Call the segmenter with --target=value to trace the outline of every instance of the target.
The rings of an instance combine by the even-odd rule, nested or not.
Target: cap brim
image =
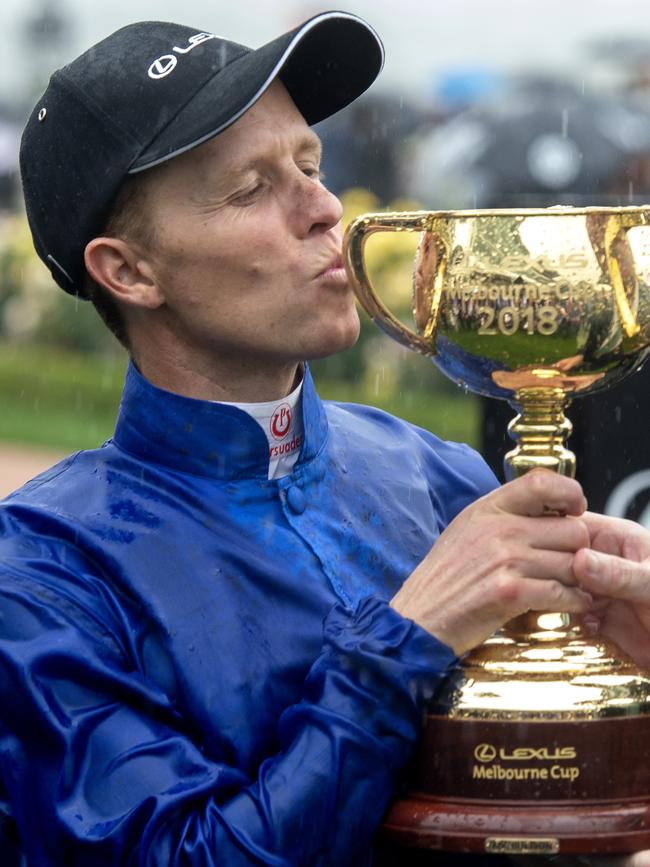
[[[314,17],[298,28],[258,49],[245,54],[215,74],[193,97],[145,149],[129,169],[130,175],[153,167],[197,146],[223,131],[245,113],[264,93],[275,78],[279,77],[287,88],[296,105],[310,125],[321,121],[348,105],[371,85],[381,70],[384,58],[383,46],[377,34],[365,21],[351,14],[340,12],[327,12]]]

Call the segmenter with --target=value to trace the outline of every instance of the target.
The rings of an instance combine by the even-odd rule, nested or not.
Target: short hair
[[[128,176],[122,185],[112,205],[104,227],[96,236],[119,238],[126,241],[133,240],[146,245],[153,242],[154,232],[147,208],[148,172]],[[83,287],[84,293],[108,328],[126,349],[131,350],[123,311],[119,303],[108,289],[93,279],[86,270]]]

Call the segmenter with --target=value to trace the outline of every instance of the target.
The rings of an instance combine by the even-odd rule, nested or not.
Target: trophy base
[[[410,790],[389,809],[383,833],[402,846],[458,852],[509,855],[603,854],[633,852],[650,846],[650,677],[604,639],[587,636],[565,615],[531,613],[508,624],[504,631],[473,651],[449,676],[427,713],[420,743],[410,769]]]
[[[406,847],[456,852],[504,855],[542,855],[615,854],[630,853],[650,847],[650,799],[596,804],[574,803],[539,806],[513,803],[496,806],[459,801],[442,800],[424,795],[413,794],[392,805],[382,827],[382,837]]]

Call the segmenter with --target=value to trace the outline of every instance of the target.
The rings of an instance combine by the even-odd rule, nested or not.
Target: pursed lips
[[[322,277],[329,276],[333,274],[344,270],[344,264],[341,255],[337,253],[328,263],[316,276],[317,278]]]

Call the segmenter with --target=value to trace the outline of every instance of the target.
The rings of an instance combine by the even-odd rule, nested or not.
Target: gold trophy
[[[572,427],[563,412],[572,398],[604,390],[637,368],[650,350],[650,207],[645,208],[575,208],[370,214],[356,219],[346,231],[344,253],[351,282],[363,307],[389,336],[432,359],[449,378],[477,393],[507,400],[518,413],[508,429],[517,446],[504,460],[508,480],[539,466],[573,476],[576,458],[564,445]],[[464,659],[447,681],[429,709],[419,752],[412,766],[409,792],[391,806],[382,831],[403,845],[452,851],[533,854],[628,852],[650,847],[650,677],[611,642],[586,634],[577,620],[566,614],[530,612],[515,619]],[[415,331],[391,314],[373,289],[363,261],[366,238],[379,231],[420,233],[413,274]]]

